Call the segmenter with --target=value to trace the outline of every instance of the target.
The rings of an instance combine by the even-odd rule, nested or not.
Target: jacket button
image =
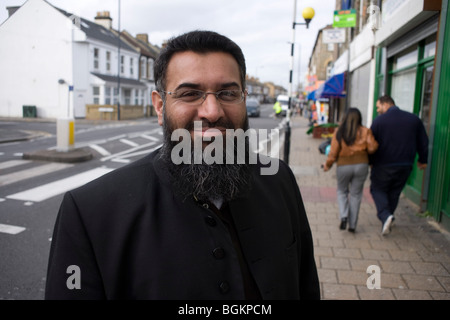
[[[209,216],[205,217],[205,219],[206,223],[210,226],[216,226],[217,223],[215,219],[212,216]]]
[[[220,259],[224,258],[225,254],[225,252],[223,248],[219,247],[213,250],[213,255],[216,259]]]
[[[229,292],[230,288],[229,283],[226,281],[224,281],[220,283],[219,288],[221,293],[224,294],[228,292]]]

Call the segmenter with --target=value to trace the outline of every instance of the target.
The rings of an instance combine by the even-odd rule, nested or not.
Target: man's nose
[[[224,111],[222,106],[214,94],[207,94],[205,99],[202,104],[198,107],[198,117],[201,119],[205,119],[212,123],[216,122],[217,121],[222,117],[224,116]]]

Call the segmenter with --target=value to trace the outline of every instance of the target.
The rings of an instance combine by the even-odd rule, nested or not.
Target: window
[[[138,105],[139,105],[139,100],[140,92],[141,90],[139,89],[134,90],[135,92],[135,103],[133,104]]]
[[[111,87],[105,87],[105,105],[110,105],[111,103]]]
[[[413,47],[404,51],[395,58],[394,63],[394,69],[398,70],[399,69],[407,67],[417,63],[418,59],[418,52],[417,45]]]
[[[147,59],[145,57],[141,57],[140,62],[140,78],[143,79],[147,78],[147,74],[146,73],[147,69],[147,65],[146,63]]]
[[[399,108],[409,112],[413,112],[414,108],[414,92],[416,77],[416,68],[412,68],[401,72],[395,73],[392,77],[391,95]]]
[[[106,71],[111,71],[111,53],[110,51],[106,51]]]
[[[154,80],[154,60],[152,59],[148,59],[147,63],[148,67],[148,79],[150,80]]]
[[[124,61],[125,59],[123,55],[120,57],[120,73],[123,74],[124,72]]]
[[[113,92],[113,104],[116,105],[118,104],[118,88],[116,87],[114,87]]]
[[[424,58],[435,56],[436,50],[436,37],[434,34],[434,36],[427,39],[424,48]]]
[[[96,86],[94,86],[93,89],[93,104],[99,104],[100,102],[100,87]]]
[[[132,76],[134,75],[134,71],[133,58],[130,58],[130,75]]]
[[[94,48],[94,69],[98,69],[99,67],[99,50],[98,48]]]
[[[327,45],[327,49],[329,52],[333,52],[334,50],[334,43],[330,43]]]
[[[131,105],[131,89],[124,89],[124,104],[127,105]]]

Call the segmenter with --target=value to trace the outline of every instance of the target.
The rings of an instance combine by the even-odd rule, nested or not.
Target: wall
[[[22,117],[22,105],[33,105],[37,107],[38,117],[56,118],[67,114],[68,96],[68,87],[57,83],[60,78],[72,83],[72,67],[70,62],[72,57],[71,36],[72,25],[69,20],[54,8],[44,1],[40,0],[29,0],[13,15],[0,26],[0,80],[0,116],[15,117]]]

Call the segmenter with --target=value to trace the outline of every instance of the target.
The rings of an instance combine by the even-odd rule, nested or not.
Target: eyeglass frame
[[[206,99],[208,94],[214,94],[218,102],[222,105],[222,104],[229,105],[233,105],[238,104],[244,101],[246,96],[248,95],[248,93],[247,89],[243,90],[238,90],[224,89],[213,92],[211,91],[205,91],[197,89],[190,89],[190,90],[199,92],[203,92],[203,94],[201,102],[199,103],[191,104],[194,106],[198,106],[203,104]],[[224,91],[240,91],[241,95],[241,99],[237,102],[224,102],[219,99],[218,94]],[[171,95],[176,94],[176,91],[167,91],[161,90],[160,93]],[[185,102],[178,98],[174,98],[174,99],[182,102],[188,104],[190,104],[190,102]]]

